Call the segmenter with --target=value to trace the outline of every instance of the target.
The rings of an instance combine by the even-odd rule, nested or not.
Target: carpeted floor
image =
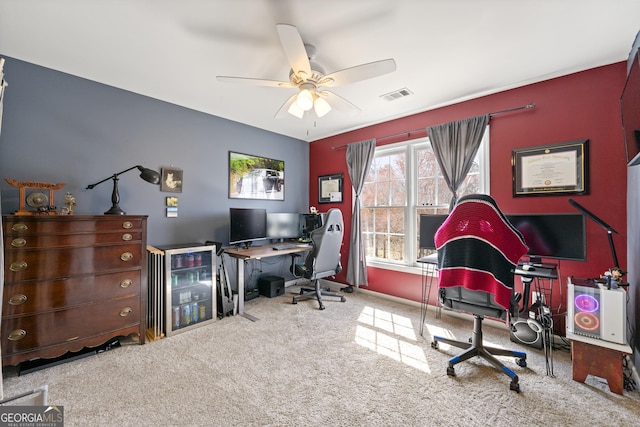
[[[282,296],[272,299],[261,297],[246,303],[246,311],[260,320],[253,322],[241,316],[225,318],[204,327],[143,345],[127,345],[93,356],[19,376],[5,368],[4,396],[11,396],[47,383],[50,404],[64,406],[66,426],[198,426],[221,425],[263,426],[443,426],[637,425],[640,415],[640,391],[627,392],[622,396],[611,393],[603,380],[590,376],[584,384],[571,380],[571,363],[568,351],[554,351],[554,376],[548,376],[544,352],[511,343],[505,329],[485,327],[485,342],[528,352],[528,367],[520,368],[508,358],[504,359],[520,377],[522,393],[509,391],[509,378],[478,358],[457,366],[455,379],[446,375],[447,360],[460,351],[442,344],[438,350],[430,348],[431,334],[448,334],[464,340],[470,336],[473,320],[453,317],[444,312],[441,320],[435,318],[434,311],[428,311],[424,337],[420,336],[420,308],[361,292],[348,295],[346,303],[327,301],[325,311],[318,310],[315,300],[291,304],[291,295],[298,290],[293,286]]]

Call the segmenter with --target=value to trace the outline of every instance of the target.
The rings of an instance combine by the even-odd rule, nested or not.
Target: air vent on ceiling
[[[407,87],[394,91],[380,96],[384,99],[388,101],[392,101],[400,98],[408,96],[413,94]]]

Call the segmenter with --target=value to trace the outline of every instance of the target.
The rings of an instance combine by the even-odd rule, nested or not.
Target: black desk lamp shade
[[[144,180],[152,184],[157,185],[160,183],[160,174],[154,170],[143,167],[144,166],[137,165],[122,171],[104,179],[94,184],[88,185],[85,189],[92,189],[96,186],[110,179],[114,180],[113,181],[112,202],[112,206],[105,214],[125,215],[126,213],[119,206],[119,200],[120,200],[118,188],[118,176],[122,174],[137,168],[141,172],[140,177]]]

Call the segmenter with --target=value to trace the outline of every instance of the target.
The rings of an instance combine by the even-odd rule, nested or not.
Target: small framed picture
[[[178,216],[178,208],[176,207],[167,207],[166,210],[166,217],[171,218],[179,217]]]
[[[325,175],[319,177],[319,203],[341,203],[343,200],[343,174],[335,174],[333,175]]]
[[[169,192],[182,193],[183,173],[182,169],[163,167],[162,171],[161,192]]]

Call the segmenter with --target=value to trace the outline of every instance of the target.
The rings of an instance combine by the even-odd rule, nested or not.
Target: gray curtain
[[[453,209],[458,199],[457,192],[471,168],[490,118],[490,114],[479,116],[426,128],[436,158],[446,183],[453,195],[449,205],[449,212]]]
[[[366,256],[363,243],[361,228],[361,212],[360,214],[361,203],[360,198],[366,177],[374,156],[376,143],[376,139],[373,139],[361,142],[347,145],[346,158],[349,176],[355,193],[355,200],[353,204],[350,238],[350,250],[348,258],[347,271],[346,279],[348,284],[356,288],[361,285],[368,286],[368,282],[366,266]]]

